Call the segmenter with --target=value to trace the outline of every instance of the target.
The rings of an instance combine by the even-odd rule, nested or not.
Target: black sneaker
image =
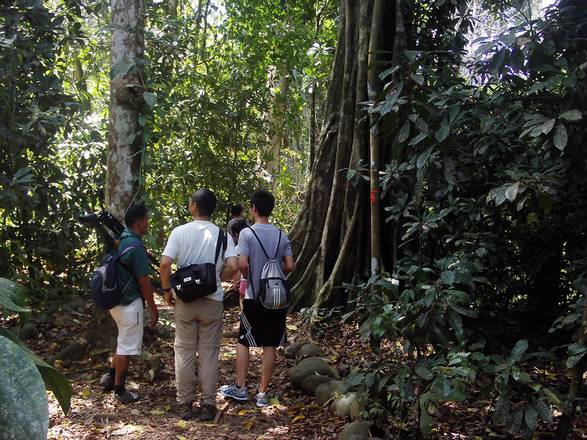
[[[139,400],[140,396],[136,393],[126,390],[121,394],[115,394],[115,398],[120,402],[124,404],[127,404],[135,402]]]
[[[193,403],[189,402],[187,403],[183,403],[179,404],[175,407],[175,411],[179,417],[183,420],[189,420],[193,415],[192,408],[192,404]]]
[[[212,421],[214,420],[216,416],[218,411],[216,407],[212,405],[203,405],[200,410],[198,416],[199,420],[204,421]]]
[[[114,381],[110,374],[111,373],[107,373],[103,375],[102,375],[99,382],[100,386],[103,388],[102,392],[105,393],[113,391],[115,386]]]

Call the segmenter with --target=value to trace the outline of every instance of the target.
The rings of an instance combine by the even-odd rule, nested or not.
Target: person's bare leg
[[[263,347],[262,368],[261,375],[261,379],[259,389],[259,393],[266,393],[268,389],[269,383],[272,376],[275,362],[276,358],[276,347]]]
[[[249,347],[239,343],[237,343],[237,384],[240,388],[246,385],[247,375],[249,364],[250,357],[249,352]]]
[[[115,386],[124,386],[129,367],[130,360],[130,356],[122,355],[115,355],[113,362],[115,370]]]

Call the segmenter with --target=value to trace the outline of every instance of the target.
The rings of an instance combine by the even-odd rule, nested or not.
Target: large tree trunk
[[[114,216],[122,222],[127,208],[137,198],[140,167],[144,146],[143,128],[138,120],[144,103],[143,96],[145,89],[143,72],[144,50],[144,11],[143,0],[111,0],[112,26],[110,104],[110,108],[105,199],[106,207]],[[116,332],[113,321],[106,313],[98,312],[94,324],[83,337],[86,347],[114,347]]]
[[[369,207],[369,188],[361,178],[347,179],[348,170],[358,170],[362,164],[376,159],[372,172],[373,186],[378,189],[378,172],[381,154],[378,142],[370,155],[371,140],[379,142],[379,132],[369,133],[369,120],[362,104],[369,99],[368,84],[373,88],[371,98],[377,91],[376,79],[385,66],[378,54],[385,48],[389,50],[395,34],[395,27],[383,33],[383,24],[394,23],[394,5],[384,7],[388,2],[376,1],[374,14],[372,1],[342,0],[341,5],[341,17],[339,26],[338,43],[327,97],[321,134],[317,146],[304,206],[292,229],[290,236],[297,261],[298,270],[290,276],[293,287],[293,307],[313,305],[315,312],[324,307],[332,307],[346,303],[342,283],[352,281],[355,277],[369,275],[372,269],[379,270],[381,254],[379,250],[381,214],[378,204],[372,211],[375,227],[368,229]],[[374,242],[374,255],[378,265],[370,264],[371,249],[368,242]],[[374,231],[372,241],[370,229]],[[369,66],[369,52],[372,60]]]
[[[310,93],[309,132],[309,156],[308,169],[311,173],[315,157],[316,143],[317,134],[316,107],[316,84],[313,84],[312,89]]]
[[[381,218],[379,178],[379,172],[381,168],[381,142],[378,121],[376,118],[370,117],[370,125],[370,187],[370,240],[371,262],[371,275],[377,275],[381,270]],[[382,90],[382,85],[378,75],[379,71],[378,66],[381,60],[381,56],[378,49],[382,47],[383,31],[384,0],[374,0],[372,24],[369,52],[368,90],[369,100],[373,101],[377,99]]]
[[[125,211],[137,195],[138,185],[138,177],[144,144],[144,139],[139,118],[143,104],[144,82],[143,76],[144,52],[144,9],[143,0],[111,0],[112,26],[110,104],[106,190],[106,208],[119,220],[123,219]]]
[[[269,131],[268,134],[268,147],[265,155],[266,163],[266,170],[270,176],[271,182],[273,184],[279,169],[281,150],[284,143],[285,135],[285,118],[287,102],[287,96],[289,84],[289,78],[287,66],[285,62],[280,68],[272,67],[268,73],[268,85],[271,90],[272,98],[272,104],[268,118]]]

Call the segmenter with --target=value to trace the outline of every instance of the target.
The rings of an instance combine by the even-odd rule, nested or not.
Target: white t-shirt
[[[214,224],[208,221],[195,220],[189,223],[176,227],[171,233],[162,255],[172,258],[179,268],[193,264],[201,264],[213,262],[220,228]],[[221,283],[220,275],[224,263],[220,255],[216,264],[217,284],[217,291],[206,297],[223,302],[224,295]],[[224,260],[237,256],[233,240],[228,236],[226,250],[224,254]]]

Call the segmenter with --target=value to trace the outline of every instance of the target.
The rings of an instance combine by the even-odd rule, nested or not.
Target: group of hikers
[[[259,299],[259,292],[263,290],[268,262],[277,261],[283,274],[293,271],[295,265],[288,237],[269,221],[275,204],[274,196],[266,190],[255,191],[250,197],[250,214],[255,223],[251,225],[242,217],[243,207],[238,205],[233,208],[232,219],[227,226],[228,233],[210,221],[218,200],[212,191],[204,188],[194,192],[189,201],[189,211],[194,220],[174,229],[169,236],[160,261],[160,278],[165,301],[175,309],[175,339],[174,343],[176,400],[175,409],[179,417],[185,420],[196,417],[203,421],[213,420],[217,413],[216,399],[219,379],[219,354],[223,329],[223,304],[224,294],[221,282],[226,282],[239,292],[241,302],[240,326],[236,347],[236,380],[219,388],[222,396],[240,401],[250,400],[247,381],[251,347],[261,347],[263,351],[260,381],[255,398],[257,407],[268,406],[268,390],[276,358],[276,349],[286,341],[286,307],[268,308]],[[126,227],[119,239],[117,250],[119,257],[118,281],[124,288],[119,303],[109,310],[118,328],[117,347],[108,372],[101,377],[100,384],[105,392],[114,391],[115,398],[121,403],[132,403],[139,399],[138,393],[125,389],[130,357],[141,354],[144,326],[143,321],[144,303],[150,308],[150,327],[154,328],[158,321],[158,311],[150,278],[148,255],[142,241],[149,227],[149,210],[143,205],[132,205],[127,209],[124,220]],[[206,283],[213,286],[214,291],[206,296],[186,299],[189,281],[197,275],[177,275],[182,268],[204,271],[210,270],[214,279],[206,281],[205,274],[191,285],[196,290]],[[178,269],[175,275],[171,273],[174,263]],[[197,381],[200,389],[199,400],[196,393]],[[186,282],[185,293],[181,282]]]

